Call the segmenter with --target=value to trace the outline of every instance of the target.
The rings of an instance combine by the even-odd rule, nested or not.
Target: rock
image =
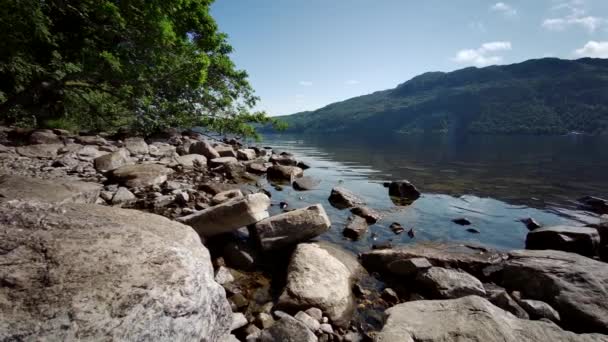
[[[250,324],[246,327],[245,332],[247,336],[246,340],[247,339],[251,338],[249,337],[253,338],[257,339],[257,338],[261,332],[261,329],[260,329],[256,326],[254,324]]]
[[[234,150],[232,146],[226,145],[218,145],[214,146],[215,149],[221,157],[228,157],[237,158],[237,154]]]
[[[275,322],[274,318],[269,314],[264,312],[262,312],[258,314],[256,318],[256,322],[261,329],[267,329],[271,327]]]
[[[421,257],[427,259],[433,266],[463,270],[474,275],[481,274],[484,269],[490,266],[495,266],[500,264],[507,256],[503,253],[491,251],[485,252],[478,251],[465,246],[452,244],[436,243],[420,243],[387,250],[376,250],[363,253],[361,259],[363,266],[371,272],[390,272],[388,267],[394,260],[408,259]]]
[[[29,143],[32,144],[61,144],[62,142],[61,138],[52,132],[42,131],[35,131],[30,135],[29,139]]]
[[[348,220],[346,225],[343,231],[344,236],[351,239],[356,240],[360,239],[360,237],[366,233],[368,229],[368,225],[367,221],[363,218],[355,215],[356,216],[351,216]]]
[[[76,136],[75,139],[76,142],[83,145],[106,145],[107,143],[106,139],[102,137],[98,136]]]
[[[556,323],[560,323],[560,317],[559,313],[548,304],[544,302],[535,300],[525,299],[519,299],[518,302],[521,307],[529,314],[530,318],[535,319],[547,319]]]
[[[467,226],[465,225],[470,225],[472,224],[470,220],[466,218],[456,218],[458,219],[453,219],[452,222],[457,224],[460,225]]]
[[[101,185],[94,183],[76,181],[69,179],[60,179],[46,180],[9,175],[0,175],[0,201],[21,200],[25,201],[32,200],[46,202],[71,203],[95,203],[101,191]]]
[[[136,197],[132,192],[127,189],[123,187],[119,187],[117,191],[113,196],[111,201],[112,205],[119,206],[130,204],[136,201]]]
[[[474,295],[485,296],[486,293],[482,283],[476,278],[466,272],[438,267],[433,267],[423,272],[419,273],[416,278],[416,282],[419,287],[434,297],[442,299],[451,299],[458,298],[470,295]]]
[[[174,171],[162,165],[156,164],[136,164],[134,165],[128,165],[122,166],[114,170],[110,173],[109,177],[119,183],[124,185],[129,188],[147,187],[155,185],[159,185],[166,181],[169,174],[173,173]]]
[[[397,222],[393,222],[389,227],[389,228],[394,234],[398,235],[404,232],[405,230],[405,229],[401,224]]]
[[[300,311],[293,317],[296,319],[301,322],[308,327],[311,331],[315,332],[320,329],[320,325],[319,321],[313,318],[306,313],[302,311]]]
[[[331,205],[339,209],[343,209],[350,208],[361,205],[366,204],[359,197],[350,191],[344,188],[340,187],[334,187],[331,192],[329,199],[328,199]]]
[[[591,196],[587,196],[582,198],[578,199],[578,202],[582,204],[584,208],[597,213],[602,214],[608,214],[608,200],[601,198]]]
[[[191,145],[190,146],[189,153],[194,154],[199,154],[204,156],[208,159],[213,159],[220,158],[220,155],[208,142],[204,141],[197,141],[199,142],[195,142]]]
[[[370,224],[374,224],[378,222],[381,218],[380,214],[374,210],[367,207],[361,206],[357,207],[355,207],[351,209],[351,213],[358,216],[365,218],[368,223]]]
[[[394,181],[390,183],[388,187],[389,189],[389,196],[408,200],[413,201],[419,198],[421,194],[415,186],[405,179],[401,181]]]
[[[74,146],[74,151],[78,157],[79,160],[84,161],[92,161],[97,158],[108,153],[100,151],[98,146],[86,145],[88,146],[74,145],[66,145],[66,148],[70,146]]]
[[[269,215],[267,211],[270,205],[270,200],[266,195],[259,193],[248,195],[243,198],[237,198],[181,218],[176,220],[191,226],[200,234],[204,236],[210,236],[233,231],[245,226],[255,223],[268,217]]]
[[[119,150],[119,151],[103,155],[94,159],[94,166],[97,171],[111,171],[128,164],[131,163],[129,157],[129,152],[124,149]]]
[[[255,150],[251,149],[239,149],[237,152],[237,159],[242,160],[252,160],[256,158],[257,156]]]
[[[293,166],[286,166],[277,164],[272,166],[267,169],[267,176],[269,180],[276,181],[284,181],[291,182],[297,178],[303,176],[303,170],[297,167]]]
[[[213,167],[217,167],[222,166],[228,164],[234,164],[239,163],[237,159],[233,157],[219,157],[221,158],[217,158],[209,160],[209,166]]]
[[[36,144],[34,145],[20,146],[16,148],[16,152],[22,156],[31,158],[52,159],[56,158],[59,149],[63,148],[64,144]]]
[[[221,342],[240,342],[238,338],[234,335],[233,334],[229,334],[222,338]]]
[[[352,275],[347,267],[328,252],[317,245],[304,243],[297,246],[292,256],[288,268],[286,285],[278,301],[278,306],[296,310],[302,310],[312,307],[320,308],[336,325],[343,326],[347,325],[353,313],[355,306],[354,297],[351,289]]]
[[[328,334],[334,334],[334,331],[331,325],[327,323],[323,323],[325,324],[321,324],[319,328],[320,331],[325,333]]]
[[[152,204],[155,209],[158,209],[166,207],[174,203],[175,201],[175,196],[171,195],[160,195],[154,199]]]
[[[284,315],[281,319],[269,328],[262,331],[259,338],[258,342],[317,342],[318,340],[314,333],[302,323],[294,318],[287,315]]]
[[[526,249],[545,249],[560,250],[579,254],[590,257],[598,255],[600,240],[599,233],[595,228],[563,226],[555,226],[551,227],[539,228],[529,232],[526,239]]]
[[[394,304],[399,302],[399,298],[397,294],[393,289],[389,288],[385,288],[382,292],[381,294],[381,298],[388,303],[390,303]]]
[[[199,190],[201,190],[205,192],[214,196],[220,193],[225,191],[239,189],[239,186],[235,184],[220,183],[208,182],[209,183],[204,183],[199,185]]]
[[[415,277],[417,274],[425,271],[432,267],[432,264],[425,258],[413,258],[409,259],[399,259],[392,262],[388,265],[388,269],[391,274],[407,277]]]
[[[360,333],[352,331],[349,331],[344,335],[343,340],[345,342],[362,342],[363,340],[363,338]]]
[[[251,163],[247,165],[247,171],[256,174],[263,174],[267,172],[268,168],[264,163]]]
[[[131,137],[133,138],[128,138],[124,140],[124,147],[133,155],[144,155],[149,153],[149,147],[148,145],[143,138],[135,137]]]
[[[298,162],[297,161],[293,156],[287,155],[272,155],[269,160],[272,163],[276,165],[291,166],[297,166]]]
[[[64,341],[68,340],[99,341],[121,340],[130,341],[159,340],[184,341],[205,338],[211,341],[218,340],[228,332],[231,317],[230,308],[222,288],[214,281],[209,253],[191,228],[162,217],[137,211],[104,206],[79,204],[49,204],[14,202],[0,204],[0,255],[0,332],[0,340]]]
[[[317,188],[320,183],[321,182],[311,177],[305,176],[294,180],[292,185],[295,190],[302,191],[313,190]]]
[[[215,275],[215,280],[218,284],[222,285],[230,283],[234,281],[234,278],[232,274],[229,269],[223,266],[220,266]]]
[[[177,158],[176,160],[179,165],[186,169],[192,169],[196,167],[205,167],[207,164],[207,160],[203,155],[195,154],[186,154],[188,155],[183,155]]]
[[[322,310],[319,309],[314,307],[312,307],[308,309],[304,312],[307,314],[311,317],[315,319],[316,321],[321,322],[323,316]]]
[[[298,167],[304,170],[310,169],[311,167],[310,165],[305,162],[301,161],[297,161],[299,162],[295,165]]]
[[[223,256],[227,264],[232,267],[242,270],[251,270],[255,267],[257,258],[257,254],[254,248],[253,249],[250,245],[243,241],[238,240],[228,242],[224,247],[223,252]]]
[[[522,219],[521,222],[525,224],[528,229],[529,230],[531,231],[541,227],[541,226],[537,221],[532,218],[525,218],[527,219]]]
[[[232,317],[232,322],[230,330],[233,331],[241,328],[247,325],[248,321],[244,314],[239,312],[240,313],[234,313]]]
[[[502,309],[511,313],[517,317],[523,319],[529,319],[529,315],[507,292],[503,290],[494,295],[492,295],[489,299],[493,304]]]
[[[509,258],[502,271],[501,285],[510,290],[521,292],[525,298],[542,301],[547,303],[559,312],[562,321],[561,325],[573,331],[580,332],[595,332],[608,333],[608,264],[575,254],[550,250],[524,250],[509,252]]]
[[[429,301],[425,300],[403,303],[386,310],[388,317],[382,330],[376,337],[375,341],[388,342],[412,342],[419,341],[432,342],[457,341],[502,342],[523,342],[564,341],[575,342],[608,341],[608,337],[601,335],[579,335],[563,330],[554,324],[540,321],[532,321],[520,319],[496,307],[486,300],[476,296],[471,296],[453,300],[439,300]]]
[[[467,230],[466,228],[466,231],[472,234],[480,234],[480,231],[476,229],[472,228],[468,228]]]
[[[221,192],[215,195],[211,200],[214,205],[220,204],[228,201],[231,200],[237,199],[244,198],[244,196],[240,189],[235,189],[233,190],[229,190]]]
[[[155,142],[149,145],[149,154],[154,157],[160,158],[165,157],[172,157],[176,155],[176,147],[167,143],[159,142]]]
[[[267,218],[257,223],[253,229],[254,237],[263,250],[270,250],[283,248],[297,243],[309,240],[327,231],[330,227],[331,223],[322,205],[317,204],[308,207],[291,211]]]

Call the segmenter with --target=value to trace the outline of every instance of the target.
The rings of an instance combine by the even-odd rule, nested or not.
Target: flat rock
[[[46,204],[27,202],[0,203],[0,290],[0,341],[71,341],[149,341],[154,340],[181,341],[218,340],[229,332],[231,312],[223,289],[214,280],[209,254],[197,235],[191,228],[160,216],[106,206],[78,204]]]
[[[234,164],[238,163],[238,160],[234,157],[219,157],[221,158],[217,158],[209,160],[209,164],[211,167],[215,167],[222,166],[228,164]]]
[[[0,175],[0,201],[19,200],[33,200],[45,202],[72,203],[95,203],[100,193],[102,187],[100,184],[64,179],[43,180],[41,179],[10,175]]]
[[[150,155],[158,158],[167,157],[172,157],[176,155],[176,147],[167,143],[159,142],[155,142],[149,145],[149,153]]]
[[[292,185],[295,190],[302,191],[313,190],[317,188],[320,183],[320,181],[311,177],[305,176],[304,177],[298,178],[294,180]]]
[[[35,144],[33,145],[20,146],[16,148],[16,152],[24,157],[35,158],[52,159],[57,157],[58,151],[65,146],[62,144]]]
[[[30,144],[61,144],[62,142],[61,138],[52,132],[48,132],[48,131],[43,130],[41,131],[35,131],[30,135],[29,140]]]
[[[547,303],[559,312],[561,319],[561,325],[573,331],[580,332],[595,332],[608,333],[608,264],[576,254],[559,251],[547,250],[538,251],[532,250],[523,250],[509,252],[509,258],[502,271],[502,279],[500,285],[512,291],[519,291],[524,298],[543,301]]]
[[[230,232],[255,223],[268,217],[269,214],[267,210],[270,205],[270,200],[266,195],[259,193],[248,195],[243,198],[237,198],[195,213],[190,215],[179,218],[178,221],[191,226],[200,234],[204,236],[210,236]]]
[[[146,187],[155,185],[159,185],[166,181],[168,175],[173,173],[173,170],[162,165],[156,164],[136,164],[134,165],[126,165],[118,168],[112,171],[109,176],[112,179],[130,188],[142,187]]]
[[[413,258],[409,259],[399,259],[392,262],[388,265],[388,269],[392,274],[400,276],[409,277],[415,277],[417,274],[425,271],[432,267],[432,264],[425,258]]]
[[[263,174],[267,172],[269,166],[268,166],[264,163],[258,162],[254,162],[247,165],[247,171],[256,174]]]
[[[298,245],[291,258],[287,273],[287,280],[285,288],[279,298],[278,305],[293,310],[303,310],[313,307],[321,309],[324,313],[335,324],[341,326],[347,325],[353,313],[355,305],[351,282],[352,276],[348,268],[340,261],[318,245],[305,243]]]
[[[368,223],[370,224],[374,224],[378,222],[381,218],[381,214],[376,211],[368,207],[363,206],[359,206],[351,209],[351,213],[358,216],[365,218]]]
[[[211,159],[220,158],[220,155],[208,142],[204,141],[198,141],[191,144],[189,149],[189,153],[194,154],[199,154],[204,156],[208,159]]]
[[[366,204],[361,199],[351,191],[346,189],[342,187],[334,187],[331,192],[329,199],[328,199],[331,205],[339,209],[343,209],[350,208]]]
[[[475,296],[470,296],[461,299],[429,301],[425,300],[403,303],[386,310],[388,317],[382,331],[377,335],[375,340],[379,342],[414,342],[418,341],[433,342],[462,341],[489,342],[542,342],[549,341],[572,342],[603,342],[608,341],[608,336],[596,334],[579,335],[563,330],[553,323],[520,319],[493,305],[485,299]]]
[[[178,157],[176,160],[178,164],[187,169],[191,169],[197,167],[203,167],[207,165],[207,160],[203,155],[197,154],[186,154],[188,155],[183,155]]]
[[[107,143],[106,139],[102,137],[98,136],[76,136],[75,139],[76,142],[83,145],[106,145]]]
[[[600,243],[600,237],[597,229],[585,227],[559,226],[546,227],[539,228],[529,232],[526,239],[526,249],[538,249],[542,250],[546,249],[559,250],[575,253],[590,257],[598,255]]]
[[[133,138],[128,138],[124,140],[124,147],[133,155],[144,155],[149,153],[149,146],[145,141],[143,138],[137,137],[131,137]]]
[[[255,238],[261,248],[265,250],[280,249],[301,242],[309,240],[329,230],[331,222],[324,209],[321,204],[317,204],[304,208],[298,209],[267,218],[257,223],[253,229]]]
[[[234,150],[232,146],[226,145],[218,145],[214,146],[215,149],[221,157],[228,157],[237,158],[237,154]]]
[[[482,283],[476,278],[466,272],[438,267],[432,267],[419,273],[416,278],[416,284],[421,290],[425,291],[434,298],[445,299],[453,299],[473,295],[485,296],[486,293]]]

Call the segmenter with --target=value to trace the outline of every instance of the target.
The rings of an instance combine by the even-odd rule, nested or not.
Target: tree
[[[128,126],[144,132],[149,132],[168,127],[191,127],[201,125],[222,131],[246,135],[255,135],[252,123],[278,123],[262,113],[250,113],[258,100],[247,80],[247,73],[236,68],[229,56],[232,51],[225,34],[221,33],[209,12],[211,0],[0,0],[0,114],[5,121],[13,122],[24,121],[39,127],[66,125],[96,129],[105,129]]]

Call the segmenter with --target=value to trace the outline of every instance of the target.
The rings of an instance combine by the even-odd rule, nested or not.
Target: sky
[[[221,31],[227,33],[234,50],[232,57],[238,68],[247,70],[252,85],[261,99],[257,109],[264,110],[270,115],[285,115],[307,110],[315,110],[331,103],[380,90],[390,89],[422,73],[432,71],[450,71],[471,66],[481,67],[496,64],[511,64],[534,58],[553,57],[572,59],[583,57],[608,58],[608,0],[514,0],[502,2],[483,0],[217,0],[212,6],[212,13]]]

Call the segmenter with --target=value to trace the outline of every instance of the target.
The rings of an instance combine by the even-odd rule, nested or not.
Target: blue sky
[[[515,0],[503,2],[480,0],[216,0],[212,12],[221,30],[229,35],[229,40],[235,50],[233,58],[239,68],[247,70],[252,84],[261,98],[259,109],[265,110],[271,115],[281,115],[317,109],[333,102],[393,87],[419,74],[429,71],[449,71],[469,66],[516,63],[527,59],[551,56],[570,59],[585,56],[608,58],[608,0]]]

